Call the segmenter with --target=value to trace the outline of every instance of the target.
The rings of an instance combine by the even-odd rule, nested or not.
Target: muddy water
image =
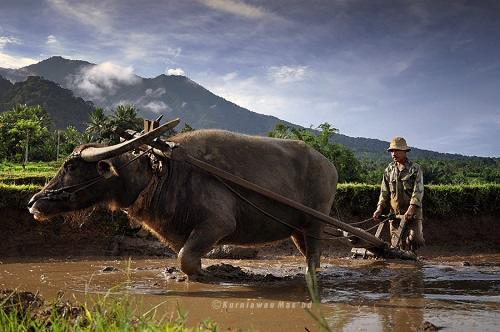
[[[188,322],[193,323],[209,317],[217,321],[223,329],[233,330],[239,328],[261,331],[292,331],[317,330],[317,325],[304,308],[310,307],[310,298],[303,276],[302,259],[298,257],[284,257],[279,259],[265,260],[203,260],[204,267],[224,263],[241,267],[243,271],[235,272],[230,269],[226,279],[211,283],[203,283],[179,281],[183,277],[172,268],[178,265],[175,260],[143,259],[119,260],[92,259],[73,261],[48,260],[44,261],[3,262],[0,266],[0,289],[39,290],[48,300],[62,289],[68,298],[83,300],[109,292],[118,296],[131,295],[145,312],[156,306],[157,319],[168,317],[178,304],[188,313]],[[421,330],[426,321],[450,331],[497,331],[500,324],[500,254],[491,254],[486,256],[454,257],[440,257],[415,263],[372,261],[353,261],[345,259],[325,259],[319,277],[322,313],[334,331],[400,331]]]

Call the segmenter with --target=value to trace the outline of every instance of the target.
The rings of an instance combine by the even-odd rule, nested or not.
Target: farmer
[[[403,249],[414,251],[424,244],[422,220],[423,222],[422,203],[423,195],[424,191],[422,170],[419,165],[410,161],[407,157],[407,152],[411,150],[407,145],[406,140],[401,137],[393,137],[387,150],[391,153],[392,161],[385,169],[381,185],[381,189],[376,211],[372,214],[374,219],[379,219],[385,207],[390,207],[391,212],[397,215],[404,215],[407,221],[407,226],[406,237],[401,239]],[[396,234],[398,226],[395,221],[390,221],[390,228],[391,240]]]

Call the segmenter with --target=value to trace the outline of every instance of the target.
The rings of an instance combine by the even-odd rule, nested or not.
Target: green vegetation
[[[31,107],[41,105],[50,115],[55,124],[55,128],[61,129],[72,125],[80,130],[84,129],[84,124],[87,119],[89,114],[94,108],[93,104],[73,95],[72,91],[61,87],[58,84],[37,76],[29,76],[25,81],[12,84],[9,81],[0,79],[0,112],[8,111],[20,104],[25,104]]]
[[[424,183],[429,184],[452,184],[457,185],[464,184],[473,185],[477,184],[500,183],[500,159],[496,158],[476,158],[449,160],[413,159],[411,151],[408,155],[410,159],[415,160],[422,168],[424,176]],[[361,160],[362,169],[361,182],[373,184],[377,184],[381,181],[383,172],[390,160],[389,155],[387,161],[379,160],[378,161],[365,159]]]
[[[384,170],[391,161],[389,153],[386,160],[378,158],[363,158],[358,160],[352,151],[340,144],[331,142],[336,141],[338,131],[329,124],[325,123],[314,129],[293,128],[282,124],[277,124],[268,136],[277,138],[301,140],[321,153],[331,161],[337,167],[340,183],[353,183],[380,184]],[[431,158],[437,153],[422,154],[420,149],[419,158],[414,160],[423,167],[424,183],[431,184],[478,185],[476,184],[500,183],[500,158],[456,157],[447,160],[437,159],[421,159],[422,155]],[[411,151],[408,156],[413,160]],[[384,146],[382,152],[386,147]]]
[[[318,151],[336,165],[339,176],[339,182],[359,182],[361,179],[361,164],[355,157],[353,153],[344,146],[339,144],[331,143],[331,137],[339,131],[327,123],[323,123],[316,129],[320,131],[318,136],[311,130],[300,128],[295,128],[289,127],[283,124],[277,124],[273,130],[267,136],[277,138],[301,140]]]
[[[90,113],[86,128],[82,133],[73,126],[69,126],[64,130],[54,130],[53,121],[46,110],[40,106],[30,106],[18,104],[8,111],[0,113],[0,160],[26,164],[29,161],[52,161],[64,158],[72,152],[75,146],[92,142],[106,144],[117,144],[121,138],[112,131],[116,128],[130,129],[140,132],[143,128],[143,119],[138,117],[137,110],[133,105],[118,105],[108,116],[102,108],[98,108]],[[185,124],[181,132],[194,130],[189,124]],[[176,134],[176,130],[171,130],[170,135]]]
[[[91,138],[91,141],[107,144],[115,144],[119,142],[120,137],[113,132],[113,129],[117,127],[124,129],[131,129],[140,132],[143,127],[143,119],[138,118],[136,108],[131,105],[119,105],[110,116],[107,116],[102,108],[96,108],[95,111],[90,114],[88,125],[85,132],[89,134]]]
[[[216,323],[211,320],[205,320],[192,327],[188,327],[186,323],[187,315],[178,308],[176,319],[171,313],[158,318],[158,306],[145,313],[140,313],[137,305],[132,302],[129,296],[112,297],[108,294],[93,301],[89,304],[74,305],[64,300],[60,297],[52,303],[47,303],[38,295],[26,292],[17,292],[1,291],[0,296],[0,330],[6,332],[13,332],[70,331],[74,332],[81,331],[103,332],[114,331],[170,331],[175,332],[194,331],[220,331]]]
[[[55,160],[58,155],[68,155],[76,145],[81,144],[85,141],[85,137],[78,132],[74,127],[70,126],[63,131],[58,131],[54,130],[53,122],[49,115],[42,107],[38,106],[17,105],[9,111],[0,114],[0,153],[0,159],[18,162],[22,161],[25,163],[31,160],[42,161],[48,161]]]
[[[425,185],[424,203],[424,218],[447,218],[461,216],[491,216],[500,215],[500,184],[486,184],[484,185]],[[339,184],[334,208],[332,214],[363,216],[370,216],[375,208],[377,203],[380,189],[378,185],[356,184]]]
[[[53,177],[61,165],[61,161],[53,161],[51,162],[30,162],[24,165],[18,163],[6,162],[0,163],[0,183],[15,185],[29,184],[38,185],[42,185],[44,184]]]

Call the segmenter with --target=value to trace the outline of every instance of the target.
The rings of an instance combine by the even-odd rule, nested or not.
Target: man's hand
[[[376,210],[373,214],[373,219],[379,219],[382,214],[383,211],[381,206],[378,206]]]
[[[404,216],[405,216],[405,219],[409,219],[410,220],[415,218],[416,210],[416,206],[414,205],[410,205]]]

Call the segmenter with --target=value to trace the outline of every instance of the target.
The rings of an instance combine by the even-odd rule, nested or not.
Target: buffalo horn
[[[174,128],[180,121],[178,118],[164,124],[153,130],[144,134],[141,136],[112,146],[100,147],[87,147],[81,151],[81,158],[88,162],[93,162],[113,157],[131,150],[135,149],[140,146],[149,142],[158,137],[170,129]]]

